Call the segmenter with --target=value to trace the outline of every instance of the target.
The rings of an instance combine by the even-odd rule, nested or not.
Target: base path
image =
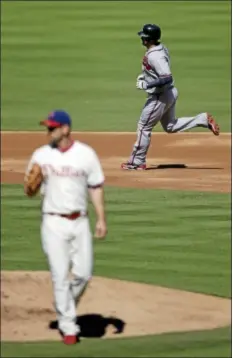
[[[94,277],[82,298],[78,311],[78,319],[81,329],[81,337],[118,338],[126,336],[138,336],[168,332],[173,332],[209,329],[227,326],[231,324],[231,301],[227,299],[149,285],[103,278]],[[61,339],[56,329],[50,329],[56,327],[56,315],[53,306],[53,297],[50,276],[48,272],[1,272],[1,341],[23,341],[56,340]]]
[[[129,155],[136,137],[134,133],[74,133],[74,138],[82,141],[94,147],[101,159],[106,177],[106,184],[123,187],[173,189],[226,192],[230,192],[231,174],[231,134],[224,134],[216,137],[209,133],[183,133],[177,134],[155,133],[152,136],[152,143],[148,155],[148,170],[140,172],[138,171],[124,171],[120,169],[121,162],[126,161]],[[47,142],[46,133],[20,132],[1,132],[2,169],[1,179],[3,183],[22,183],[23,179],[23,174],[27,162],[33,150],[39,146]]]

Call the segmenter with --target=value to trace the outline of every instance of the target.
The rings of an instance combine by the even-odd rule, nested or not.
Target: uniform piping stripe
[[[101,183],[94,185],[88,185],[88,188],[91,189],[95,189],[103,187],[104,183],[103,181],[102,183]]]

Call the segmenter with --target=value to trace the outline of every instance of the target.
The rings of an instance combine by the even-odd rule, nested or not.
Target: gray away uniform
[[[184,131],[196,127],[203,127],[208,128],[208,124],[207,113],[201,113],[193,117],[175,118],[175,107],[178,96],[178,92],[173,83],[170,83],[163,86],[147,89],[148,97],[143,109],[138,123],[137,134],[137,140],[133,147],[133,151],[128,162],[133,164],[140,165],[146,163],[146,156],[150,145],[151,137],[151,133],[154,126],[160,121],[165,132],[172,133]],[[157,79],[171,75],[170,62],[169,54],[167,49],[162,43],[149,49],[144,56],[142,66],[142,74],[146,82],[149,83]]]

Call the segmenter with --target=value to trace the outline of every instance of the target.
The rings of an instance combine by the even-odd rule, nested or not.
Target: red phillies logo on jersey
[[[148,71],[151,70],[151,67],[148,62],[148,59],[145,55],[143,58],[143,64],[147,71],[148,69]]]
[[[68,166],[62,166],[58,168],[56,168],[49,164],[46,164],[42,166],[43,175],[46,177],[53,175],[57,176],[66,177],[81,177],[86,176],[86,173],[82,170],[78,170],[72,167]]]

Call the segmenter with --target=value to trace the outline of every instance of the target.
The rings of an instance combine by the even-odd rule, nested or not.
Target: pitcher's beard
[[[58,141],[54,139],[52,140],[51,140],[49,144],[50,144],[51,148],[58,148]]]

